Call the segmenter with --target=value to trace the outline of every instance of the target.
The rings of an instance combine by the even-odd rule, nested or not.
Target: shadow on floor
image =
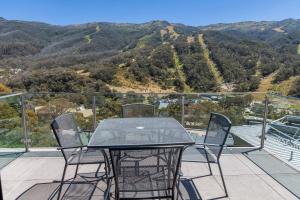
[[[17,199],[18,200],[46,200],[57,199],[57,191],[59,187],[59,183],[57,182],[50,182],[48,183],[42,183],[36,184],[31,187],[20,195]],[[65,184],[62,190],[63,198],[61,199],[66,199],[70,200],[73,199],[77,199],[88,200],[92,198],[95,191],[97,187],[95,184],[89,183],[82,183],[78,184]]]
[[[72,184],[64,185],[62,192],[64,194],[63,199],[69,199],[67,200],[75,199],[77,200],[103,199],[104,190],[94,184],[90,183],[83,183],[79,184]],[[57,197],[57,191],[59,186],[59,182],[49,182],[47,183],[39,183],[34,185],[21,194],[17,199],[18,200],[55,200]],[[187,200],[202,200],[202,199],[194,184],[192,180],[187,179],[180,181],[180,190],[181,194],[179,199]]]
[[[180,191],[182,195],[181,197],[182,199],[197,200],[202,200],[201,196],[198,191],[193,181],[189,179],[185,179],[180,181]]]

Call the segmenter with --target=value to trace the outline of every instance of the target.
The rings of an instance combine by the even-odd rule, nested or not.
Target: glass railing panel
[[[211,112],[214,112],[222,114],[226,116],[231,120],[232,124],[231,133],[226,143],[230,146],[258,146],[260,143],[260,138],[262,127],[264,108],[263,94],[247,93],[208,93],[202,93],[200,94],[186,94],[184,104],[184,122],[185,127],[194,130],[199,130],[199,134],[204,134],[208,124]]]
[[[74,113],[77,122],[82,132],[82,138],[85,143],[87,143],[89,133],[93,131],[93,127],[92,118],[93,114],[92,109],[92,94],[68,93],[36,93],[32,94],[26,94],[26,117],[27,121],[30,144],[31,147],[56,147],[57,143],[50,127],[52,120],[56,117],[64,113],[69,112]]]
[[[123,96],[123,94],[112,93],[108,94],[103,94],[99,93],[95,95],[96,99],[96,121],[98,122],[104,119],[112,118],[116,118],[121,117],[121,108]]]
[[[173,117],[181,123],[181,108],[182,110],[181,101],[181,95],[165,94],[138,93],[129,92],[125,94],[118,93],[108,94],[98,94],[96,102],[97,102],[96,115],[97,113],[97,121],[102,120],[108,118],[113,118],[122,117],[122,105],[130,104],[135,103],[139,103],[150,104],[154,106],[155,110],[155,115],[162,117]]]
[[[6,95],[2,94],[0,97],[0,148],[24,148],[24,142],[23,138],[24,138],[22,126],[22,116],[21,112],[22,112],[20,101],[20,95]]]
[[[44,93],[26,94],[26,117],[31,147],[50,147],[57,146],[54,136],[50,127],[51,121],[57,116],[66,112],[71,112],[75,114],[78,125],[84,133],[82,135],[85,142],[87,142],[91,133],[97,125],[99,121],[104,119],[122,117],[122,105],[134,103],[144,103],[154,105],[156,116],[167,117],[172,117],[178,120],[185,127],[189,129],[198,130],[202,131],[201,134],[205,134],[205,129],[209,120],[210,112],[218,112],[227,116],[231,119],[233,126],[232,136],[236,146],[249,146],[249,144],[255,146],[259,143],[262,127],[264,108],[264,95],[260,95],[247,93],[239,94],[234,93],[228,94],[160,94],[138,93],[130,92],[128,93],[89,93],[85,94],[73,93]],[[250,137],[245,129],[245,125],[256,129],[254,135]],[[96,117],[94,120],[93,111],[95,110]],[[254,137],[256,142],[251,141]]]
[[[163,117],[172,117],[176,119],[179,123],[182,123],[183,122],[182,115],[182,95],[178,94],[159,94],[155,96],[155,102],[157,113],[158,116]],[[182,124],[183,126],[185,125],[183,124]]]

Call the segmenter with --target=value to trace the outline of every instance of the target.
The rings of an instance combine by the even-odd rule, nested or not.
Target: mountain
[[[0,82],[15,90],[66,92],[93,91],[136,91],[169,92],[173,91],[188,92],[227,91],[257,91],[278,90],[291,95],[300,95],[296,87],[299,82],[300,68],[300,20],[290,19],[279,21],[245,22],[226,24],[218,24],[196,27],[170,23],[166,21],[154,21],[140,24],[120,23],[91,23],[75,25],[59,26],[36,22],[0,19]],[[282,87],[288,85],[288,89]]]

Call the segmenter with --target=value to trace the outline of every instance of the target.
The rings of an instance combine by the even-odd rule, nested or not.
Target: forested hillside
[[[164,21],[156,21],[140,24],[92,23],[78,25],[58,26],[35,22],[15,21],[0,18],[0,82],[7,91],[16,91],[25,90],[35,92],[43,91],[58,92],[108,92],[112,90],[123,92],[127,91],[148,92],[196,92],[219,91],[262,91],[275,90],[289,95],[300,96],[299,86],[300,80],[300,20],[289,19],[277,22],[245,22],[230,24],[219,24],[201,27],[193,27],[180,24],[174,24]],[[286,89],[284,85],[290,85]]]

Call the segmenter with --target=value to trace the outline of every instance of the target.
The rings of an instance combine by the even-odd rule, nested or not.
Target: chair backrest
[[[133,198],[130,193],[136,194],[137,199],[139,192],[154,191],[169,191],[173,189],[176,185],[177,177],[182,153],[184,146],[175,146],[173,147],[164,147],[154,148],[148,147],[142,148],[114,149],[110,149],[110,153],[112,165],[112,169],[113,169],[117,192],[124,195],[120,195],[123,197]]]
[[[68,148],[70,149],[62,149],[63,156],[64,156],[66,160],[71,156],[73,152],[77,150],[78,148],[69,148],[71,147],[78,147],[83,145],[75,119],[73,114],[71,113],[67,113],[61,115],[54,119],[52,123],[51,122],[51,127],[58,143],[61,148]]]
[[[231,128],[231,122],[226,116],[216,113],[211,113],[211,114],[207,130],[204,141],[204,143],[209,144],[216,144],[213,146],[207,146],[208,150],[212,153],[219,159],[223,149],[225,143]]]
[[[137,103],[132,103],[134,104],[130,104],[122,105],[122,116],[123,118],[138,117],[153,117],[155,113],[154,108],[154,106],[149,104]]]

